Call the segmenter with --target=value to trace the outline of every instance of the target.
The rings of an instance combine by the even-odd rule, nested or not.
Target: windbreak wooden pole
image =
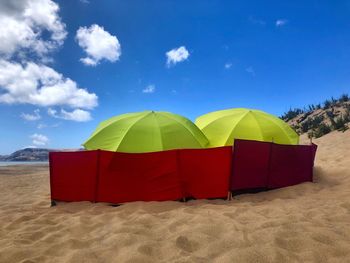
[[[233,199],[232,195],[233,197],[231,190],[230,191],[231,183],[233,168],[234,150],[234,146],[235,138],[233,138],[232,150],[231,161],[231,172],[229,180],[229,188],[227,197],[227,201],[231,201]]]
[[[232,199],[232,192],[230,191],[228,191],[227,197],[227,201],[231,201]]]
[[[49,153],[49,164],[50,180],[50,188],[51,194],[50,192],[51,196],[51,207],[56,206],[56,201],[53,199],[52,198],[53,182],[52,184],[53,168],[53,162],[52,155],[53,154]]]

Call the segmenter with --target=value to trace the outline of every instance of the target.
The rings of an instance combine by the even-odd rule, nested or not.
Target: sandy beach
[[[54,207],[50,207],[49,175],[47,166],[22,166],[0,167],[0,262],[201,262],[350,262],[350,131],[344,133],[333,132],[315,141],[319,146],[316,159],[315,182],[256,194],[248,194],[235,197],[233,201],[215,200],[198,200],[185,203],[175,202],[137,202],[115,207],[104,204],[92,204],[88,202],[72,203],[60,203]]]

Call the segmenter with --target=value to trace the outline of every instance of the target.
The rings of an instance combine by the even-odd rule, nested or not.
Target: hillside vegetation
[[[322,103],[316,105],[312,104],[302,109],[298,108],[291,109],[281,116],[280,118],[289,123],[294,130],[299,134],[307,133],[309,138],[318,138],[334,130],[343,131],[349,129],[350,117],[350,98],[348,94],[344,94],[337,99],[333,98],[327,100]]]

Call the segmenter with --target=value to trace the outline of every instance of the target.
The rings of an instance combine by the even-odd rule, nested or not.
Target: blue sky
[[[52,2],[48,0],[39,0],[48,7],[39,14],[48,19],[37,20],[34,16],[19,20],[26,10],[35,10],[30,0],[23,0],[23,5],[0,4],[0,16],[12,21],[27,21],[26,26],[34,28],[35,36],[29,34],[27,39],[18,39],[5,32],[0,38],[0,58],[3,64],[0,68],[0,96],[10,92],[13,97],[0,99],[0,155],[28,146],[56,148],[78,148],[101,121],[118,114],[146,110],[162,110],[181,114],[193,120],[204,113],[227,108],[243,107],[260,109],[279,116],[291,107],[301,107],[350,92],[350,1],[151,1],[69,0]],[[18,79],[16,74],[11,76],[8,69],[15,65],[26,79],[28,72],[35,75],[37,93],[53,77],[57,83],[68,85],[67,78],[75,83],[74,98],[61,100],[44,97],[33,98],[25,94],[17,95],[18,88],[23,87],[22,82],[17,81],[15,89],[11,83]],[[93,44],[103,46],[105,39],[112,47],[106,50],[100,47],[89,53],[84,41],[94,26],[107,38]],[[45,49],[33,51],[40,43],[49,43]],[[82,89],[86,89],[82,102],[76,102]],[[87,57],[96,65],[88,65],[80,60]],[[167,65],[167,51],[175,51]],[[179,50],[182,46],[187,53],[179,57]],[[82,37],[76,35],[80,28]],[[32,70],[29,70],[28,63],[32,63]],[[25,86],[20,92],[27,93]],[[86,108],[82,103],[90,104]]]

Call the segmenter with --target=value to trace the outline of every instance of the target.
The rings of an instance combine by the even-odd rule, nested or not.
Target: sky
[[[129,1],[115,0],[20,0],[16,1],[0,0],[0,154],[7,154],[26,147],[61,148],[79,148],[100,122],[118,114],[148,110],[168,111],[182,115],[194,121],[200,115],[217,110],[240,107],[259,109],[279,116],[292,107],[302,107],[350,92],[350,1],[315,1],[263,1],[253,0],[237,1],[133,0]]]

